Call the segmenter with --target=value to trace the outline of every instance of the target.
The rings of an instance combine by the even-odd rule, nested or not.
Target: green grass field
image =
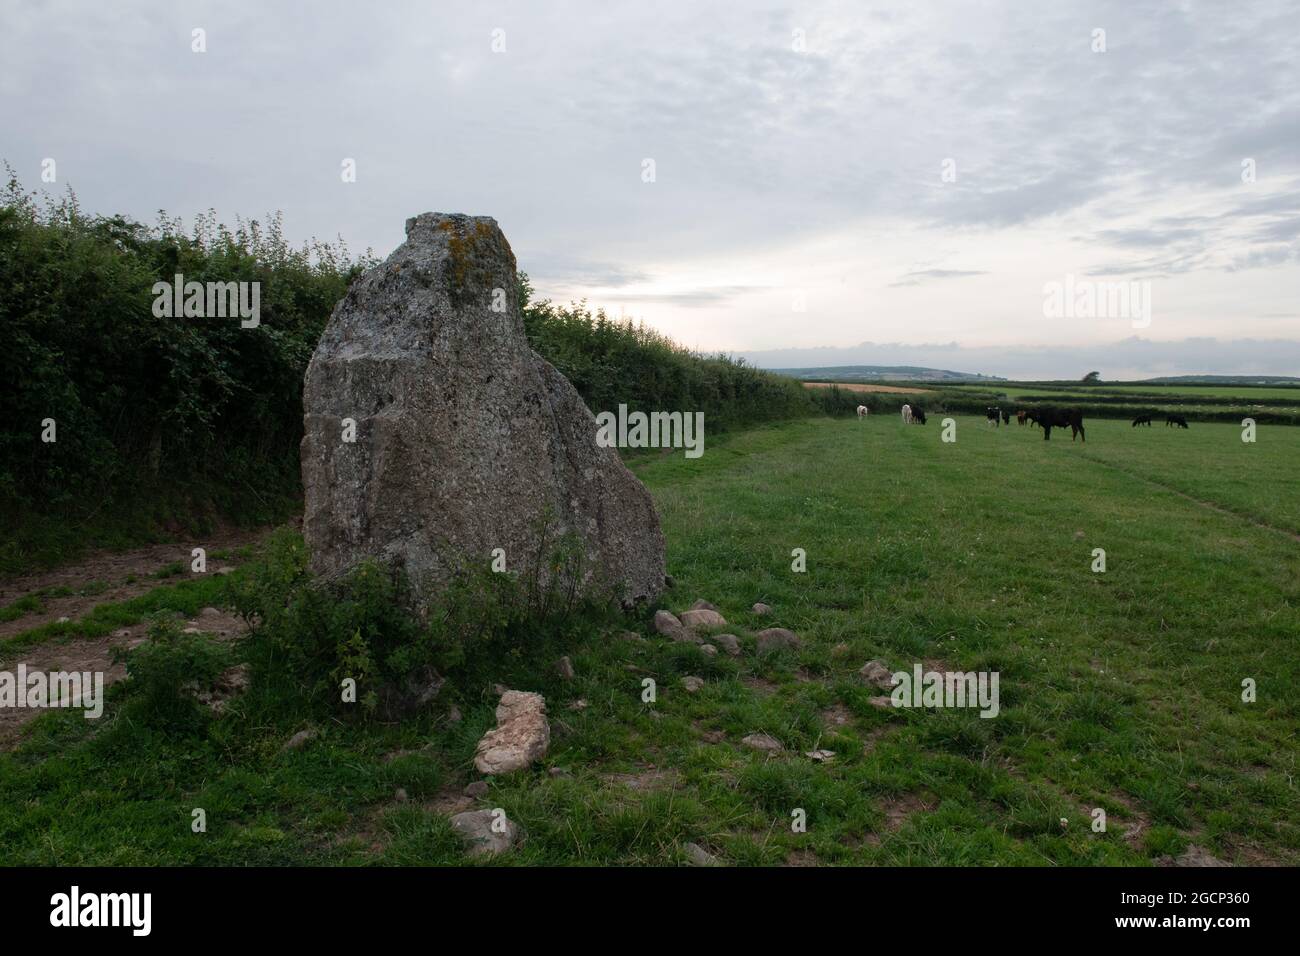
[[[0,846],[7,864],[317,863],[441,864],[467,862],[446,816],[472,772],[474,742],[493,723],[491,681],[545,693],[552,719],[552,749],[535,771],[495,780],[480,807],[501,807],[528,835],[501,863],[667,864],[685,861],[684,845],[695,841],[728,863],[1093,865],[1143,864],[1195,845],[1233,863],[1300,863],[1300,797],[1296,790],[1300,688],[1300,503],[1295,476],[1300,429],[1261,428],[1257,444],[1243,445],[1237,426],[1135,429],[1119,421],[1089,422],[1087,445],[1013,425],[992,431],[979,418],[959,417],[956,443],[943,444],[938,414],[924,427],[905,427],[894,417],[810,421],[749,431],[712,442],[701,460],[666,454],[632,462],[660,506],[675,589],[659,603],[678,612],[700,597],[718,604],[745,648],[738,660],[656,637],[645,615],[625,621],[578,620],[564,645],[517,648],[463,705],[458,725],[436,713],[397,725],[328,723],[303,750],[281,750],[300,723],[262,721],[239,704],[196,732],[126,720],[122,687],[99,724],[63,712],[40,717],[20,750],[0,756]],[[1000,715],[985,720],[966,710],[880,710],[856,671],[872,657],[909,671],[913,664],[1000,673]],[[772,623],[801,634],[804,649],[758,658],[750,633]],[[786,751],[771,756],[740,745],[754,731],[777,737]],[[566,652],[578,676],[565,682],[549,666]],[[193,808],[205,808],[208,832],[190,832]],[[625,626],[642,633],[646,644],[612,639]],[[643,679],[657,681],[658,701],[642,703]],[[678,684],[683,674],[706,680],[693,696]],[[1092,572],[1093,548],[1106,550],[1106,573]],[[807,572],[790,570],[794,548],[806,551]],[[1096,807],[1109,815],[1106,833],[1090,828]],[[774,606],[770,620],[749,613],[755,600]],[[1245,678],[1258,685],[1255,703],[1241,700]],[[806,833],[791,832],[795,811],[806,813]],[[803,755],[818,748],[835,752],[824,764]]]

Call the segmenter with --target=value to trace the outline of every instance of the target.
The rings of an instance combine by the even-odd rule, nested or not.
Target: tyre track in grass
[[[1268,523],[1250,514],[1234,510],[1214,502],[1194,496],[1170,484],[1084,453],[1079,457],[1136,480],[1173,494],[1187,501],[1218,514],[1236,519],[1257,528],[1285,536],[1300,545],[1300,533],[1292,530]]]

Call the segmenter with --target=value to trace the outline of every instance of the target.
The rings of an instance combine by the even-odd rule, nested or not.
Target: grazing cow
[[[902,420],[904,424],[908,424],[912,423],[913,417],[913,412],[911,406],[908,404],[904,404],[901,410]]]
[[[918,406],[912,409],[911,414],[913,423],[924,425],[926,424],[926,415],[924,410]]]
[[[1028,414],[1025,410],[1019,410],[1016,415],[1019,426],[1026,426]]]
[[[1166,427],[1173,425],[1186,429],[1190,427],[1189,426],[1185,418],[1181,415],[1171,415],[1167,416]]]
[[[1010,425],[1010,413],[1005,410],[1002,410],[1002,418],[1003,424]]]
[[[986,407],[986,424],[990,426],[1000,426],[1001,410],[995,407]]]
[[[866,417],[869,413],[869,409],[864,405],[859,405],[857,408],[857,415],[860,419]]]
[[[1144,416],[1139,416],[1133,420],[1131,427],[1136,427],[1140,425],[1151,426],[1151,415],[1142,415]]]
[[[1057,409],[1045,408],[1036,410],[1032,416],[1038,425],[1044,429],[1044,440],[1050,440],[1050,432],[1053,427],[1063,428],[1069,426],[1072,431],[1072,441],[1081,436],[1086,444],[1086,437],[1083,424],[1081,409]]]

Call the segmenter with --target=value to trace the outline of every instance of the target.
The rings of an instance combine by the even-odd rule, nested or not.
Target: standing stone
[[[302,467],[305,497],[304,535],[316,575],[338,576],[368,558],[401,564],[409,574],[418,603],[425,608],[466,567],[487,568],[502,548],[506,572],[565,588],[574,579],[583,594],[616,596],[626,604],[653,599],[665,585],[664,543],[656,510],[647,491],[622,463],[615,449],[598,447],[596,421],[572,385],[528,346],[520,311],[515,257],[493,218],[427,213],[406,220],[406,242],[353,283],[331,317],[305,374]],[[578,545],[579,558],[556,571],[549,559],[558,542],[567,540]],[[345,441],[345,418],[355,422],[355,441]]]

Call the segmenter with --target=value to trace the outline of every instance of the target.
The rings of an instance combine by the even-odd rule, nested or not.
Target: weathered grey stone
[[[708,643],[700,644],[700,649],[706,656],[715,657],[718,652],[716,646]]]
[[[545,754],[549,746],[550,734],[543,696],[536,693],[507,690],[502,696],[496,710],[497,726],[485,734],[478,743],[475,759],[475,767],[483,774],[503,774],[526,768]]]
[[[496,548],[504,549],[507,571],[562,587],[575,580],[581,593],[615,595],[627,603],[654,598],[665,585],[664,544],[655,507],[647,491],[622,463],[615,449],[596,445],[597,422],[569,381],[531,350],[524,335],[513,252],[492,218],[426,213],[406,221],[407,242],[353,283],[331,317],[305,373],[302,466],[305,500],[303,530],[315,574],[335,577],[368,558],[401,564],[410,576],[418,603],[425,607],[467,566],[487,567]],[[580,543],[580,560],[554,570],[551,549],[568,535]],[[344,419],[355,421],[355,442],[344,441]]]
[[[571,661],[568,656],[564,656],[557,661],[556,666],[556,672],[562,679],[571,680],[575,678],[575,672]]]
[[[473,798],[480,798],[487,795],[489,790],[487,782],[481,781],[475,781],[466,785],[463,792],[465,796]]]
[[[893,672],[880,660],[873,660],[868,662],[860,669],[859,674],[866,683],[884,691],[892,691],[894,684]]]
[[[742,738],[741,743],[750,748],[766,752],[777,752],[784,749],[783,745],[779,741],[767,734],[761,733],[753,733]]]
[[[792,632],[783,628],[769,628],[759,632],[755,635],[758,654],[765,654],[784,649],[798,649],[802,646],[799,638]]]
[[[705,609],[696,609],[683,612],[680,620],[683,625],[692,630],[714,627],[726,627],[728,622],[717,611]]]
[[[704,680],[696,676],[692,676],[688,675],[681,678],[681,683],[684,689],[689,693],[695,693],[702,689],[705,683]]]
[[[497,810],[479,810],[459,813],[450,818],[450,825],[466,844],[468,852],[473,856],[498,854],[512,847],[520,838],[520,828]]]
[[[698,867],[717,867],[722,865],[718,858],[694,842],[685,844],[684,851],[690,865]]]
[[[654,626],[657,633],[670,637],[683,628],[681,621],[669,611],[661,609],[654,614]]]
[[[722,647],[727,654],[734,657],[741,655],[741,650],[738,638],[734,635],[730,634],[718,634],[711,637],[712,642]]]
[[[768,604],[761,603],[755,603],[752,607],[752,613],[759,616],[765,616],[771,614],[771,608]]]
[[[719,611],[719,609],[712,603],[702,599],[698,599],[691,605],[691,610],[702,610]]]
[[[309,742],[317,736],[318,731],[313,728],[308,728],[294,734],[285,744],[283,749],[288,750],[297,750],[301,749]]]

